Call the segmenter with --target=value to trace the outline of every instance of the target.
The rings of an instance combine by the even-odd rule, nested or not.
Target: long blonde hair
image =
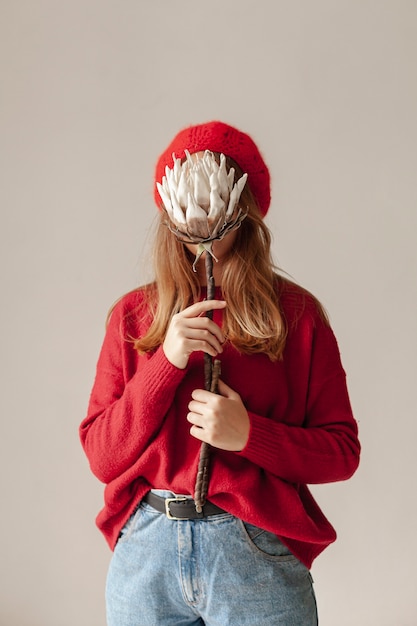
[[[245,354],[264,353],[273,361],[282,358],[287,332],[287,326],[279,305],[278,289],[281,279],[275,272],[271,256],[271,234],[263,220],[253,195],[246,184],[240,199],[240,205],[249,212],[238,230],[233,247],[224,260],[221,286],[222,296],[228,303],[223,315],[222,329],[228,340],[240,351]],[[162,210],[155,239],[154,257],[155,282],[143,288],[153,320],[145,336],[134,339],[134,345],[140,353],[151,351],[163,343],[171,317],[202,297],[197,275],[192,269],[193,256],[166,226],[166,215]]]

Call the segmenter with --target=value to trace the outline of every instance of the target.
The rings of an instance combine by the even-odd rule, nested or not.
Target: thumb
[[[219,378],[218,385],[218,390],[219,394],[225,397],[230,398],[236,396],[236,392],[230,387],[220,379]]]

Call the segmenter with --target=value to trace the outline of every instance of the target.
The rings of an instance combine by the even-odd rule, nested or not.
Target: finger
[[[183,353],[189,356],[194,352],[203,352],[213,357],[218,356],[223,350],[222,346],[212,337],[208,340],[196,338],[186,337],[183,343]]]
[[[201,324],[197,323],[194,324],[194,320],[197,321],[197,319],[202,320],[208,318],[194,318],[192,326],[188,326],[185,331],[186,338],[191,340],[198,341],[209,344],[218,352],[223,352],[223,344],[225,340],[224,336],[220,328],[215,323],[205,323]]]
[[[188,405],[188,408],[191,414],[193,414],[201,416],[203,413],[204,406],[206,403],[194,400],[191,400]]]
[[[208,444],[207,437],[205,431],[201,428],[195,425],[193,425],[190,429],[190,434],[195,438],[200,441],[204,441]]]
[[[211,392],[203,389],[194,389],[191,395],[192,399],[199,403],[207,404],[210,400],[213,395],[216,395]]]
[[[202,314],[210,310],[215,309],[222,309],[226,307],[226,302],[222,300],[205,300],[200,302],[195,303],[182,311],[179,315],[190,318],[197,317]]]
[[[220,379],[219,378],[218,385],[218,391],[221,396],[228,398],[233,398],[237,396],[238,394],[230,387]]]
[[[172,319],[169,329],[169,333],[176,335],[181,339],[197,339],[202,341],[206,341],[213,344],[218,352],[221,352],[221,346],[225,341],[224,335],[220,327],[206,316],[202,317],[195,317],[191,318],[182,316],[182,314],[175,314]]]
[[[202,428],[203,422],[201,414],[195,412],[190,410],[186,418],[188,422],[192,424],[201,428]]]

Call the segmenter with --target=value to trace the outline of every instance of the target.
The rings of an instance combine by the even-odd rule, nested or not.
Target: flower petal
[[[172,169],[174,180],[178,183],[182,170],[182,166],[181,159],[175,157],[174,153],[172,156],[174,164]]]
[[[157,185],[157,189],[162,201],[165,208],[170,216],[171,218],[172,212],[172,206],[169,194],[167,194],[163,186],[158,182],[155,184]],[[165,177],[164,180],[166,180]]]
[[[195,161],[192,158],[188,150],[185,150],[186,162],[183,164],[187,166],[190,168],[194,165]]]
[[[195,201],[199,204],[198,205],[204,209],[208,209],[210,205],[210,185],[209,180],[203,168],[197,168],[194,174],[194,189],[193,189]]]
[[[172,218],[174,222],[177,226],[182,227],[186,225],[186,219],[185,210],[180,205],[175,194],[176,193],[171,193],[171,199],[173,214]]]
[[[222,153],[220,156],[220,165],[217,176],[219,187],[219,192],[224,201],[228,201],[230,191],[232,187],[229,183],[228,177],[226,169],[226,158]]]
[[[195,201],[193,195],[189,193],[186,213],[187,231],[191,239],[193,235],[204,238],[208,238],[209,234],[207,220],[207,214]]]
[[[182,207],[186,207],[187,203],[188,195],[191,191],[188,184],[185,170],[182,170],[181,173],[178,184],[177,193],[177,198],[179,203]]]
[[[234,182],[235,172],[235,171],[233,167],[231,168],[230,169],[227,177],[228,183],[229,194],[231,190],[232,190]]]
[[[225,225],[224,216],[222,213],[216,222],[214,219],[209,222],[209,232],[210,230],[209,237],[213,240],[219,238],[219,235],[223,226]]]
[[[229,220],[233,214],[236,206],[238,202],[242,191],[246,183],[247,177],[246,172],[237,182],[234,186],[231,192],[228,207],[226,213],[226,219]]]

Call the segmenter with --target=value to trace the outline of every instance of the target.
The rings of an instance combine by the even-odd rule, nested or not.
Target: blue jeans
[[[117,543],[108,572],[106,595],[108,626],[316,626],[318,622],[315,598],[309,571],[275,536],[228,514],[220,514],[197,520],[177,521],[169,519],[146,503],[142,503],[126,524]],[[156,491],[159,496],[172,497],[171,492]]]

